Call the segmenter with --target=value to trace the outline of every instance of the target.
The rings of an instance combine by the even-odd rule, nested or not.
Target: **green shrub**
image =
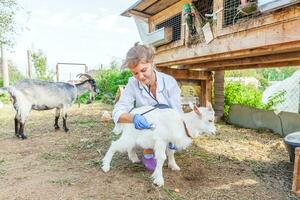
[[[4,94],[0,94],[0,101],[5,104],[9,104],[10,102],[10,98],[9,94],[5,93]]]
[[[76,99],[75,103],[78,104],[78,103],[83,104],[87,104],[88,100],[89,100],[89,96],[90,96],[89,92],[87,92],[83,94]]]
[[[225,92],[224,103],[224,116],[227,117],[228,115],[229,107],[234,104],[238,104],[247,105],[252,107],[264,109],[267,106],[263,104],[261,100],[262,98],[262,93],[263,92],[251,85],[244,85],[240,83],[236,82],[227,82],[229,83],[225,83],[225,89],[224,87]]]
[[[96,96],[96,99],[102,99],[107,102],[111,102],[111,99],[114,99],[115,96],[119,85],[126,85],[128,81],[129,77],[133,76],[132,75],[130,71],[126,70],[122,71],[111,69],[107,70],[103,70],[97,73],[94,77],[97,83],[97,87],[100,91],[99,95]]]

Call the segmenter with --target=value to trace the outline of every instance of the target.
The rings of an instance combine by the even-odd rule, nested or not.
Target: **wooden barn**
[[[180,81],[187,81],[199,84],[201,88],[200,97],[203,106],[207,100],[213,100],[217,116],[222,116],[224,100],[224,70],[256,68],[293,66],[300,66],[300,0],[176,0],[140,0],[121,14],[124,16],[131,17],[135,20],[142,42],[155,46],[156,54],[155,62],[160,70],[173,76]]]

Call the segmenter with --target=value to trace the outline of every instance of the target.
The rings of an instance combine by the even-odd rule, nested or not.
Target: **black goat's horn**
[[[93,79],[89,74],[83,73],[78,74],[76,77],[81,78],[83,76],[89,79]]]

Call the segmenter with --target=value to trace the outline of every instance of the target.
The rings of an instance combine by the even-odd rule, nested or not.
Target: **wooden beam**
[[[156,3],[158,0],[148,0],[146,1],[142,1],[135,7],[134,8],[134,9],[139,10],[144,10],[148,8],[150,6]]]
[[[162,0],[158,1],[154,4],[151,6],[145,9],[146,11],[147,12],[156,14],[157,13],[158,13],[175,4],[178,2],[180,2],[180,0]]]
[[[283,67],[293,67],[300,66],[300,61],[290,61],[286,62],[271,63],[257,64],[250,65],[234,66],[229,66],[217,68],[207,68],[204,70],[203,68],[203,71],[210,71],[227,70],[233,70],[246,69],[263,68]]]
[[[144,18],[148,18],[152,16],[151,15],[147,13],[145,13],[141,11],[134,10],[130,10],[127,12],[131,15],[139,16]]]
[[[177,80],[210,80],[211,78],[211,72],[206,72],[193,70],[179,69],[175,69],[163,67],[164,68],[158,68],[159,71],[163,72],[172,76]]]
[[[157,67],[161,67],[173,65],[184,65],[193,64],[212,61],[221,60],[240,58],[247,57],[252,57],[271,54],[271,53],[274,54],[290,52],[300,51],[300,39],[299,41],[270,45],[259,47],[249,49],[245,49],[241,50],[222,53],[212,54],[199,57],[188,57],[184,59],[180,60],[175,60],[175,59],[173,55],[174,60],[167,62],[157,63]],[[160,55],[155,55],[158,56]]]
[[[193,69],[214,68],[223,68],[230,67],[248,65],[246,66],[260,64],[279,63],[293,61],[300,61],[300,51],[298,52],[293,52],[277,54],[260,56],[247,58],[231,59],[216,61],[202,63],[198,63],[194,65],[188,65],[183,68],[187,69]]]

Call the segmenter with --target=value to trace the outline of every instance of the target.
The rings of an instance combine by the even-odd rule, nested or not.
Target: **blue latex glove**
[[[139,114],[135,114],[133,118],[133,122],[136,129],[150,129],[151,127],[151,126],[143,116]]]

